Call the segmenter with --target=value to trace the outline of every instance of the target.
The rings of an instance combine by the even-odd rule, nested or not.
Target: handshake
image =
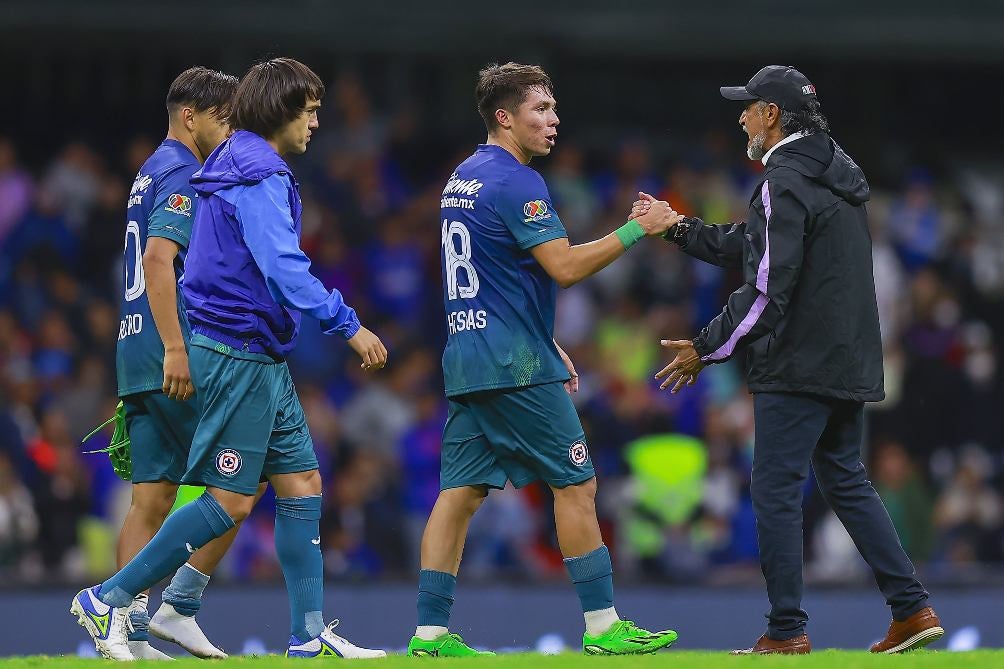
[[[662,236],[685,217],[672,209],[668,202],[659,200],[644,192],[638,192],[639,200],[634,202],[628,219],[637,221],[647,236]]]

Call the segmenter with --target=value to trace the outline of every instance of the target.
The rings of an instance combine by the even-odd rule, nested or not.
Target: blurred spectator
[[[389,368],[386,381],[376,381],[363,387],[344,408],[342,414],[345,437],[357,448],[385,458],[388,463],[394,460],[396,447],[401,436],[415,421],[416,415],[415,399],[422,389],[429,386],[435,363],[428,350],[416,348],[409,351],[400,351],[394,364]]]
[[[960,563],[969,563],[977,561],[998,562],[1004,557],[1000,540],[1000,528],[1004,513],[1004,500],[999,492],[990,485],[990,478],[993,472],[991,459],[987,453],[980,448],[970,446],[961,453],[955,473],[935,506],[934,523],[938,535],[939,557],[949,562]]]
[[[933,499],[924,481],[903,445],[895,441],[882,441],[877,447],[871,469],[875,487],[883,501],[896,528],[903,546],[907,553],[915,563],[925,563],[930,556],[933,541],[932,512]]]
[[[402,520],[399,508],[385,475],[386,463],[381,457],[357,451],[336,473],[326,487],[326,508],[322,518],[321,529],[326,558],[325,568],[330,574],[352,578],[372,577],[383,572],[402,574],[408,564],[405,537],[400,530]]]
[[[39,435],[28,444],[28,455],[39,472],[39,478],[33,491],[38,515],[43,521],[40,525],[38,545],[42,560],[48,572],[66,576],[78,575],[80,567],[74,563],[80,522],[86,516],[90,506],[90,482],[76,443],[70,437],[65,417],[58,409],[50,409],[42,415]]]
[[[413,424],[398,440],[397,458],[400,468],[398,474],[401,482],[402,506],[404,511],[410,556],[410,564],[414,572],[419,566],[419,548],[426,521],[439,494],[440,454],[440,439],[446,419],[446,400],[433,390],[424,390],[416,402],[416,419]]]
[[[547,181],[550,194],[571,239],[578,243],[586,240],[590,229],[599,210],[599,198],[591,186],[584,166],[585,156],[581,148],[573,144],[563,144],[561,151],[556,152],[547,176]]]
[[[39,520],[35,513],[33,501],[30,493],[21,480],[8,453],[0,450],[0,579],[13,571],[16,576],[16,571],[33,546],[39,530]]]
[[[923,170],[915,170],[909,177],[905,191],[900,199],[893,204],[889,216],[889,229],[897,251],[906,270],[913,272],[925,266],[935,259],[942,250],[943,218],[935,202],[931,175]]]
[[[600,173],[594,180],[594,187],[604,208],[627,212],[640,190],[651,194],[659,191],[658,181],[652,170],[650,150],[647,143],[636,137],[621,143],[614,158],[612,170]]]
[[[87,222],[88,215],[99,196],[101,185],[100,175],[101,169],[101,159],[86,144],[75,142],[68,145],[46,174],[42,182],[42,188],[60,207],[71,230],[78,234]]]
[[[85,273],[90,278],[88,282],[92,288],[104,294],[115,292],[121,279],[124,236],[126,223],[122,204],[126,199],[128,192],[126,185],[121,179],[111,175],[106,175],[101,182],[96,204],[81,243],[81,253],[86,260]]]
[[[424,298],[426,285],[423,279],[426,274],[422,249],[409,228],[408,222],[402,212],[386,216],[380,223],[375,241],[365,250],[366,264],[369,270],[367,284],[369,291],[369,302],[377,314],[388,320],[393,319],[406,328],[419,325],[423,316]]]
[[[32,198],[33,184],[31,176],[18,165],[14,146],[8,138],[0,136],[0,246],[4,246],[9,235],[29,207]]]

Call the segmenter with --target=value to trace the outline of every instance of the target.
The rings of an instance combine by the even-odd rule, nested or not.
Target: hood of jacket
[[[261,181],[276,173],[292,173],[284,160],[264,138],[250,131],[238,130],[210,154],[201,169],[194,174],[191,180],[194,189],[200,193],[208,194],[239,185],[252,185]]]
[[[870,199],[870,189],[862,169],[832,139],[829,135],[822,133],[815,133],[782,146],[770,156],[767,167],[788,167],[825,187],[842,199],[854,205],[860,205]]]

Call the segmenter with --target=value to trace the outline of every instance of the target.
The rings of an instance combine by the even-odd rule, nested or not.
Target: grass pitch
[[[1004,668],[1004,650],[986,650],[958,653],[939,651],[918,651],[907,655],[875,656],[863,651],[817,651],[808,656],[787,657],[775,656],[751,657],[732,657],[721,652],[669,651],[652,655],[627,657],[592,657],[569,653],[553,656],[534,654],[516,654],[485,658],[451,659],[424,659],[396,656],[385,659],[364,661],[361,666],[371,669],[399,669],[434,668],[439,664],[441,669],[515,669],[525,667],[535,669],[656,669],[716,669],[720,667],[746,669],[796,668],[801,669],[871,669],[875,668],[916,669],[985,669]],[[303,669],[305,660],[292,660],[279,656],[239,657],[221,661],[207,661],[185,658],[169,665],[176,669]],[[113,666],[106,660],[69,657],[33,656],[0,660],[0,669],[96,669]],[[165,665],[145,660],[139,664],[163,668]],[[341,660],[327,658],[319,661],[337,666]]]

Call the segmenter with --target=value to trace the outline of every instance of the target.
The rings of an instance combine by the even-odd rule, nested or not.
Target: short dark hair
[[[786,137],[797,132],[802,132],[806,134],[821,133],[829,133],[828,121],[821,111],[819,101],[813,99],[807,101],[800,111],[790,111],[781,107],[780,122],[780,132]]]
[[[284,125],[296,118],[306,107],[308,99],[320,100],[324,95],[325,87],[320,78],[307,66],[292,58],[280,57],[261,62],[251,67],[241,80],[234,94],[230,119],[232,128],[248,130],[267,138],[272,136]]]
[[[494,131],[498,126],[494,111],[501,108],[513,112],[525,101],[530,89],[543,89],[549,93],[553,91],[551,79],[540,66],[509,62],[503,65],[492,63],[479,72],[475,93],[479,113],[482,117],[489,132]]]
[[[214,115],[220,118],[227,118],[230,113],[230,103],[238,83],[237,78],[219,71],[196,65],[184,71],[175,78],[169,88],[166,100],[167,110],[172,114],[184,106],[189,106],[199,112],[213,111]]]

